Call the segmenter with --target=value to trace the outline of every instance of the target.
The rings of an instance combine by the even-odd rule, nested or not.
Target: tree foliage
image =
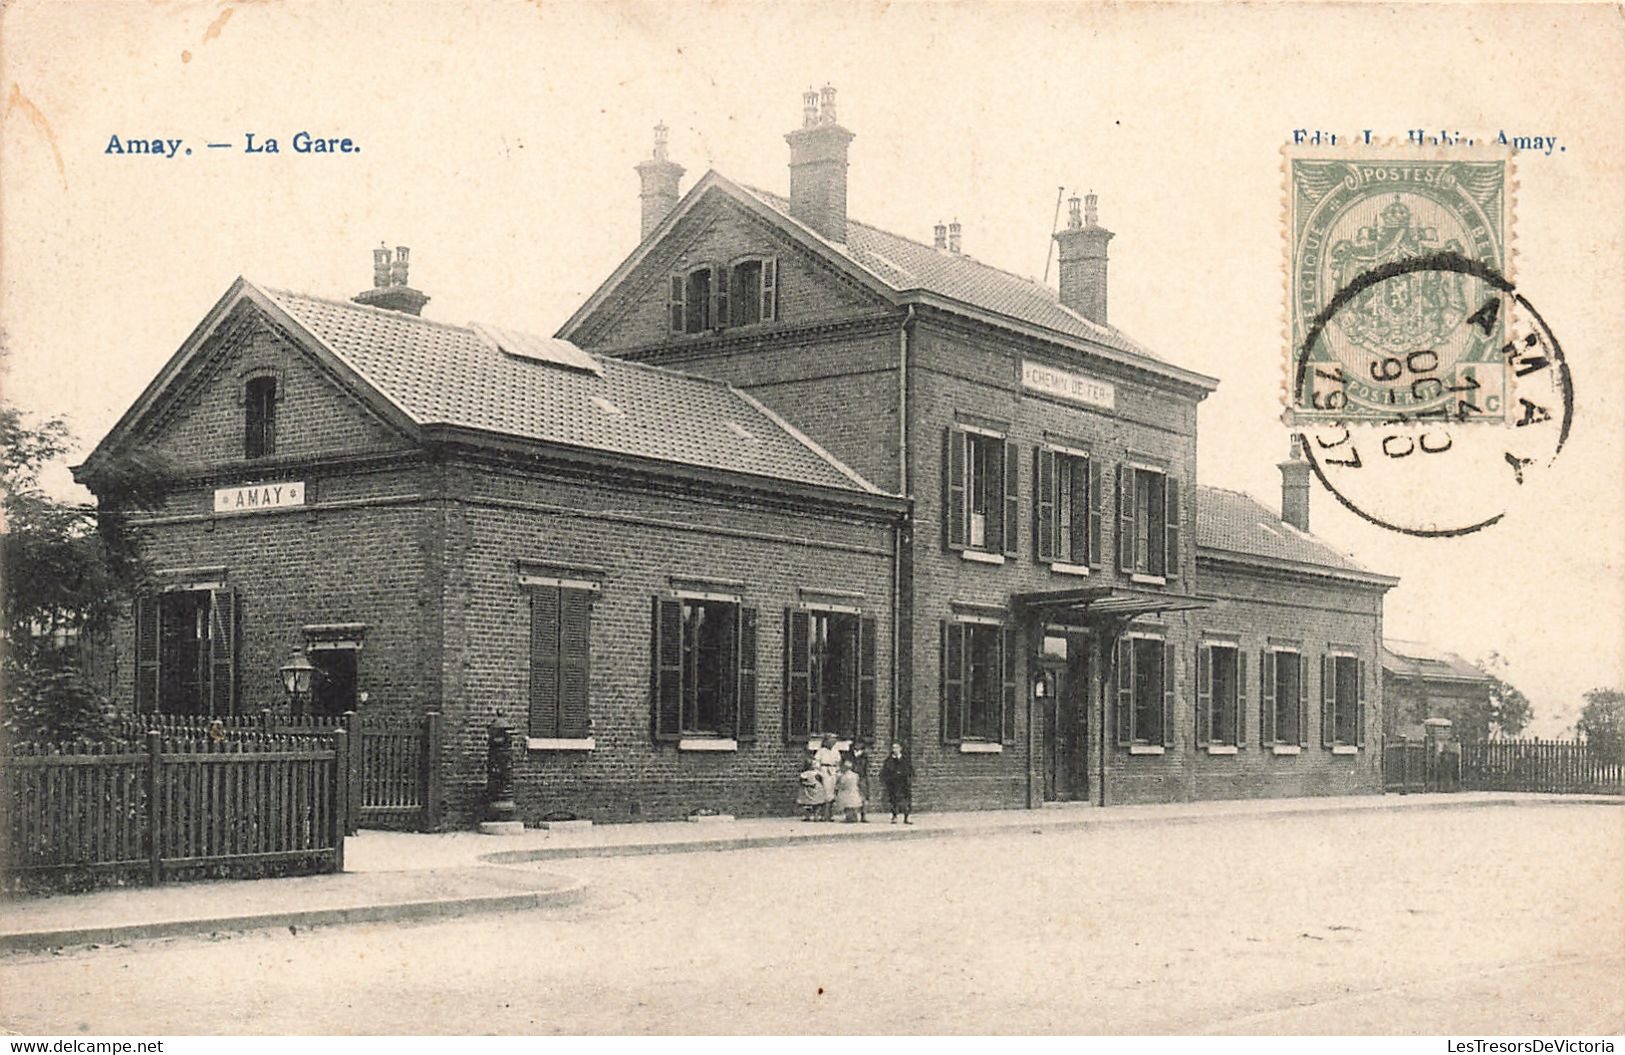
[[[1521,733],[1533,718],[1533,708],[1527,697],[1503,677],[1509,664],[1498,652],[1491,651],[1484,665],[1491,681],[1488,719],[1492,728],[1505,736],[1514,737]]]
[[[157,476],[142,467],[120,466],[98,484],[103,501],[118,512],[99,515],[95,506],[57,501],[40,486],[41,471],[69,451],[73,435],[60,416],[31,424],[17,407],[0,403],[0,610],[0,634],[4,640],[4,729],[11,738],[54,739],[88,734],[107,708],[83,675],[77,650],[83,642],[105,638],[128,599],[130,587],[141,575],[136,538],[125,520],[128,510],[150,507],[158,498]]]
[[[1583,698],[1585,702],[1576,725],[1577,732],[1603,761],[1617,763],[1625,760],[1625,694],[1619,690],[1598,688],[1585,693]]]

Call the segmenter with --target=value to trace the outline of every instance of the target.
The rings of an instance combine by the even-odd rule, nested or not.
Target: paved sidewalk
[[[567,904],[584,894],[584,884],[562,875],[492,866],[464,866],[431,871],[373,871],[274,879],[185,883],[0,901],[0,953],[233,930],[444,917]]]
[[[805,823],[793,818],[756,818],[731,821],[631,823],[552,831],[529,829],[517,836],[495,837],[468,831],[428,834],[365,831],[347,840],[345,874],[293,878],[179,884],[109,890],[86,894],[0,900],[0,953],[218,931],[440,917],[568,904],[583,896],[585,885],[565,875],[500,866],[559,859],[729,850],[848,840],[902,840],[997,834],[1002,831],[1063,830],[1108,826],[1216,823],[1252,817],[1498,807],[1538,804],[1625,804],[1620,797],[1482,793],[1225,801],[1098,808],[1088,806],[918,815],[913,826],[891,825],[883,812],[866,824]]]
[[[472,831],[427,834],[366,831],[346,842],[346,867],[356,871],[435,869],[478,863],[509,864],[577,858],[732,850],[853,839],[906,839],[993,834],[1003,830],[1059,830],[1121,824],[1137,825],[1195,823],[1238,817],[1428,809],[1502,807],[1536,803],[1623,804],[1621,797],[1466,792],[1447,794],[1346,796],[1311,798],[1208,801],[1188,803],[1094,807],[1084,804],[1046,808],[918,814],[913,825],[890,824],[884,811],[872,814],[868,824],[808,823],[788,817],[702,822],[654,822],[596,825],[582,829],[553,831],[528,828],[520,835],[488,836]]]

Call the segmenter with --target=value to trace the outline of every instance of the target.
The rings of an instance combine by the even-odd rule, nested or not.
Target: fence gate
[[[1457,791],[1463,787],[1460,745],[1417,738],[1400,738],[1384,742],[1382,761],[1385,792],[1400,794]]]

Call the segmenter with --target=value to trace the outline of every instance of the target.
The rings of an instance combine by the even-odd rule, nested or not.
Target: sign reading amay
[[[1115,389],[1112,384],[1079,374],[1038,363],[1024,360],[1022,364],[1022,384],[1026,388],[1060,398],[1092,405],[1110,410],[1115,408]]]
[[[219,514],[258,512],[273,509],[303,506],[305,502],[305,486],[303,481],[286,482],[216,489],[214,493],[214,511]]]

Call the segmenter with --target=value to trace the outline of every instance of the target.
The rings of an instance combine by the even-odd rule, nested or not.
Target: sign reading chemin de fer
[[[214,493],[214,511],[218,514],[246,513],[301,506],[305,505],[305,485],[303,481],[293,481],[216,489]]]
[[[1067,400],[1088,404],[1110,410],[1115,408],[1115,389],[1113,384],[1032,361],[1022,360],[1022,383],[1025,388]]]

